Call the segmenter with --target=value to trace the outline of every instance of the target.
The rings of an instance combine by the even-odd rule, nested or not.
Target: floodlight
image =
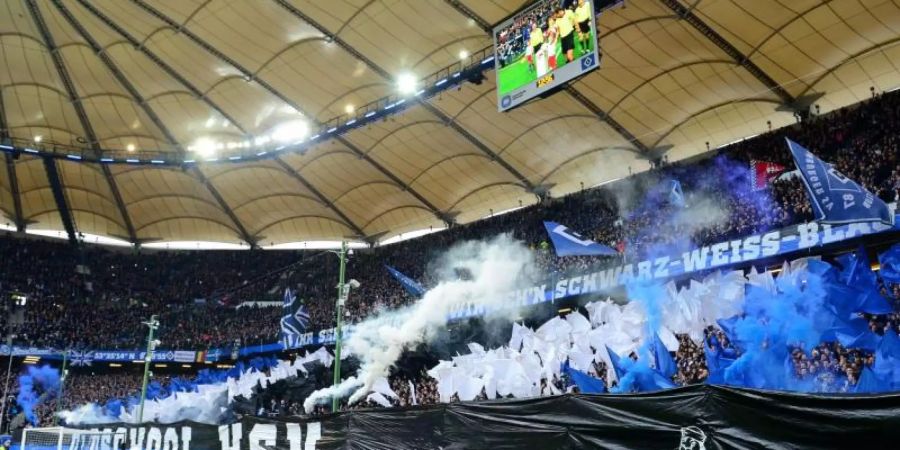
[[[417,79],[413,74],[409,73],[403,73],[397,77],[397,87],[398,91],[402,94],[407,95],[414,93],[416,89],[417,85]]]

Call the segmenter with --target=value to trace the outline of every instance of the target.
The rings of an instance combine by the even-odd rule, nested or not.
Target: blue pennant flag
[[[883,280],[890,283],[900,283],[900,244],[895,244],[886,251],[879,255],[880,270],[879,273]]]
[[[854,391],[856,393],[865,394],[869,394],[889,391],[890,389],[889,385],[880,379],[867,367],[863,367],[861,374]]]
[[[843,269],[839,271],[838,278],[847,285],[859,288],[863,286],[876,286],[876,277],[871,268],[870,262],[864,247],[860,245],[856,252],[844,254],[837,258],[838,264],[839,262]]]
[[[684,195],[679,180],[670,180],[669,201],[670,204],[681,208],[685,208],[686,206],[684,199]]]
[[[874,352],[879,346],[881,338],[870,330],[866,330],[857,335],[846,334],[842,332],[835,332],[836,340],[844,347],[850,349],[860,349]]]
[[[295,348],[301,334],[305,332],[310,322],[310,316],[306,307],[299,301],[290,288],[286,288],[283,297],[283,313],[280,321],[282,338],[286,348]]]
[[[625,375],[626,371],[623,366],[619,356],[607,346],[606,349],[617,378],[621,379]]]
[[[816,220],[825,224],[840,224],[864,222],[880,222],[893,226],[894,222],[894,214],[884,202],[855,182],[846,177],[829,164],[823,161],[801,145],[787,139],[788,145],[806,187]]]
[[[603,381],[577,369],[571,368],[567,363],[563,365],[563,369],[569,376],[578,388],[581,393],[586,393],[590,394],[595,393],[602,393],[606,392],[606,387]]]
[[[399,281],[406,291],[411,295],[415,297],[422,297],[426,291],[422,285],[416,281],[390,266],[384,265],[394,278]]]
[[[737,338],[735,332],[736,327],[741,318],[738,314],[729,318],[718,319],[716,322],[719,327],[724,333],[730,342],[734,343],[737,342]]]
[[[735,360],[732,358],[724,357],[722,349],[711,349],[708,345],[704,344],[704,349],[707,362],[708,375],[707,382],[711,384],[722,384],[725,380],[724,374],[726,369],[728,369]]]
[[[675,375],[676,371],[676,364],[668,350],[657,334],[654,334],[653,349],[656,370],[666,378],[671,379],[671,377]]]
[[[576,232],[563,225],[549,221],[545,221],[544,224],[556,251],[557,256],[585,256],[608,255],[618,255],[617,251],[610,247],[595,242],[582,236]]]
[[[876,276],[872,270],[868,257],[862,244],[856,252],[843,255],[836,259],[843,268],[838,275],[839,280],[844,283],[854,291],[848,298],[856,297],[851,309],[852,312],[862,312],[870,314],[887,314],[894,311],[886,299],[882,297],[878,289]]]

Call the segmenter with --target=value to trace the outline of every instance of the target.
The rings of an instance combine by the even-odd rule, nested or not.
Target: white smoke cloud
[[[313,410],[316,404],[325,403],[335,397],[342,398],[347,396],[364,384],[363,381],[358,379],[355,375],[344,380],[338,385],[318,390],[311,394],[304,402],[304,408],[308,414]]]
[[[532,253],[520,242],[505,234],[488,241],[465,242],[450,249],[437,263],[439,283],[414,304],[399,311],[367,320],[357,325],[345,346],[362,361],[359,373],[353,381],[347,380],[336,388],[317,391],[304,404],[306,411],[311,412],[316,402],[326,402],[332,395],[345,396],[353,386],[357,388],[350,398],[351,404],[365,397],[371,390],[376,380],[388,374],[390,368],[400,357],[403,351],[432,340],[440,329],[447,324],[448,314],[464,305],[473,303],[484,306],[489,315],[513,317],[518,311],[508,307],[508,294],[523,280],[532,278],[536,272]]]
[[[120,422],[121,419],[107,414],[100,406],[94,403],[88,403],[80,406],[72,410],[61,411],[58,416],[63,419],[66,424],[76,425],[87,424],[104,424]]]

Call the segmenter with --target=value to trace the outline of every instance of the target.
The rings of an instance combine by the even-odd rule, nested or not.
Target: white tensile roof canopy
[[[391,117],[297,151],[248,162],[205,162],[190,166],[105,164],[63,158],[53,160],[76,230],[133,241],[258,241],[266,245],[300,241],[340,240],[348,236],[386,238],[405,232],[443,226],[447,219],[465,223],[499,211],[537,202],[536,192],[549,190],[555,197],[644,170],[664,151],[672,162],[736,140],[796,122],[791,108],[808,108],[812,100],[822,114],[899,86],[900,4],[889,0],[631,0],[600,15],[602,66],[561,92],[507,113],[498,114],[493,71],[481,85],[468,83],[416,104]],[[0,3],[0,127],[5,139],[42,148],[80,148],[98,155],[185,155],[217,146],[221,161],[235,150],[263,144],[285,124],[321,124],[396,91],[394,78],[406,72],[422,78],[491,46],[490,27],[524,5],[519,0],[10,0]],[[58,231],[65,228],[44,159],[25,152],[15,158],[9,153],[0,175],[0,211],[8,223]]]

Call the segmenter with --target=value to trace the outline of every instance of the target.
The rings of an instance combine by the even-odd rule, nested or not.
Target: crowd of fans
[[[610,257],[556,258],[548,243],[542,221],[550,218],[620,251],[629,259],[678,249],[670,246],[703,245],[812,219],[811,209],[798,178],[785,175],[763,190],[753,190],[748,162],[755,159],[793,167],[784,139],[786,135],[814,150],[820,156],[888,202],[896,200],[900,188],[896,128],[900,122],[900,94],[885,94],[853,107],[723,148],[714,157],[684,165],[671,164],[613,183],[401,243],[358,252],[349,259],[348,274],[362,283],[348,301],[345,320],[357,321],[380,309],[399,307],[413,300],[387,273],[383,264],[389,264],[427,286],[436,282],[428,261],[455,243],[509,232],[532,247],[540,267],[548,272],[573,270],[610,262]],[[21,292],[30,299],[24,320],[17,326],[1,325],[0,334],[15,333],[17,344],[47,347],[140,348],[145,332],[139,323],[153,313],[161,316],[163,342],[170,348],[199,349],[277,341],[279,308],[242,308],[238,314],[232,307],[244,301],[280,301],[285,285],[296,289],[310,313],[310,329],[330,328],[335,322],[333,303],[337,265],[329,252],[271,251],[206,251],[135,253],[0,236],[0,293]],[[669,180],[681,181],[686,208],[667,201],[667,191],[658,189]]]
[[[749,165],[751,160],[771,162],[794,168],[783,137],[798,141],[885,201],[896,202],[900,188],[899,139],[895,131],[900,127],[900,93],[880,95],[858,105],[719,149],[716,156],[688,164],[668,164],[599,188],[590,189],[397,244],[357,252],[348,259],[348,276],[361,282],[347,303],[346,320],[354,323],[379,310],[397,308],[415,300],[383,269],[386,263],[428,286],[437,281],[428,261],[457,242],[508,232],[533,248],[538,265],[547,272],[567,271],[611,262],[609,257],[556,258],[548,243],[542,220],[560,222],[599,242],[614,247],[629,259],[668,249],[675,245],[703,245],[812,219],[812,210],[798,178],[784,175],[760,191],[751,187]],[[334,303],[337,263],[329,252],[273,251],[228,251],[148,252],[116,250],[6,235],[0,238],[0,290],[7,299],[13,292],[27,297],[27,307],[16,316],[5,301],[0,336],[10,336],[16,345],[59,348],[141,348],[147,332],[140,324],[152,314],[160,315],[162,347],[194,350],[274,342],[278,339],[281,295],[285,287],[294,288],[310,313],[309,330],[329,328],[334,325]],[[792,353],[797,376],[824,379],[843,372],[851,382],[858,379],[861,367],[871,363],[871,355],[833,345]],[[73,377],[66,395],[66,405],[107,397],[135,389],[135,379],[124,376]],[[684,385],[701,381],[707,377],[703,345],[722,344],[726,337],[712,328],[701,344],[681,335],[676,380]],[[418,405],[436,401],[438,392],[429,377],[393,378],[397,405],[413,404],[413,385]],[[669,180],[680,180],[686,207],[670,202],[659,186]],[[900,313],[867,318],[877,333],[890,327],[900,332]],[[263,407],[265,414],[297,413],[297,405],[280,401]],[[234,306],[249,301],[270,302],[272,306]],[[900,290],[893,285],[884,293],[898,299]],[[605,376],[605,368],[596,368],[594,375]]]

